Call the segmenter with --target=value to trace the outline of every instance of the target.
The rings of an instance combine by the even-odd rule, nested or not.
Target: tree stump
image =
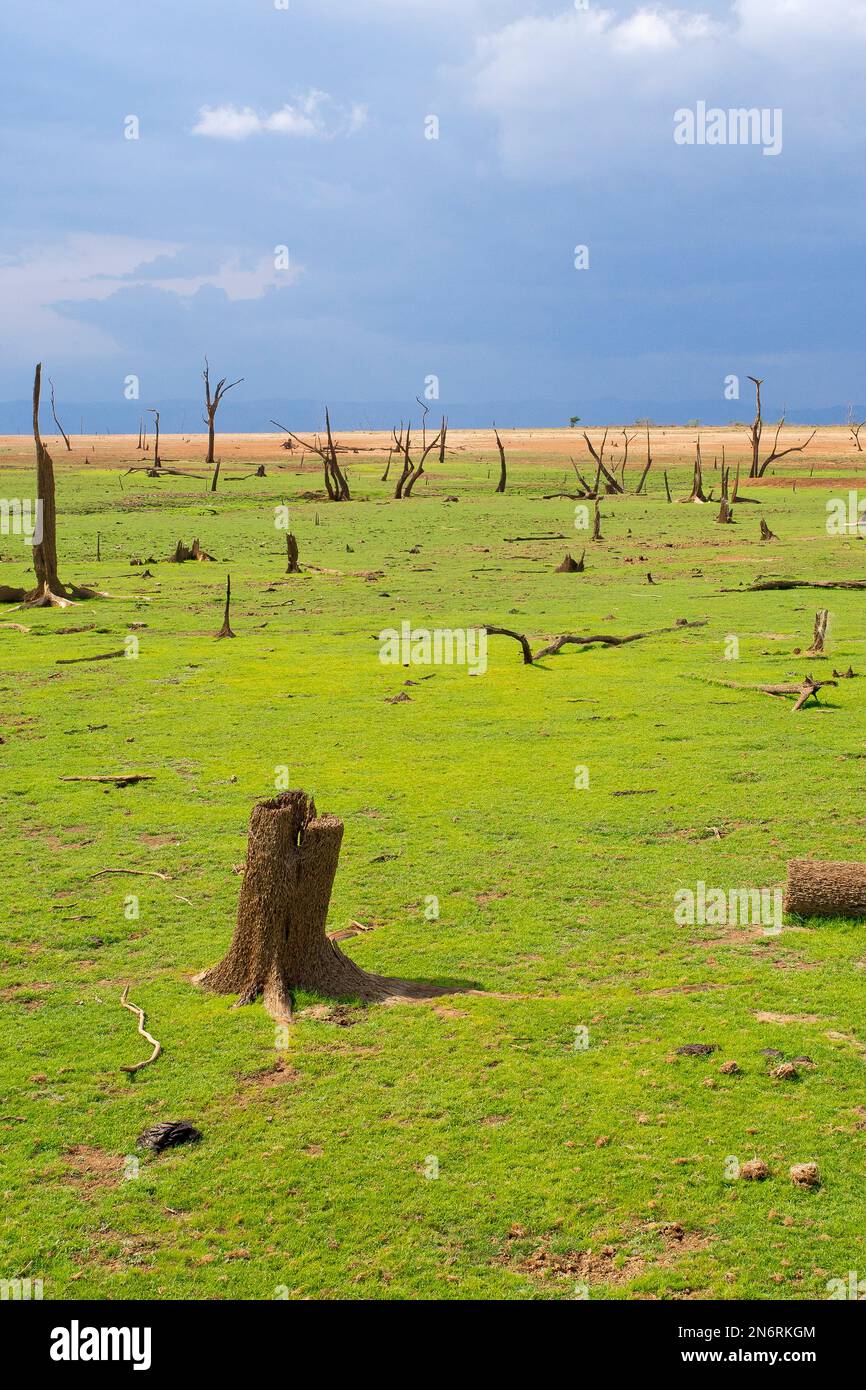
[[[454,992],[446,988],[372,974],[358,967],[324,932],[344,829],[342,821],[331,815],[318,816],[313,800],[301,790],[290,790],[253,807],[249,829],[246,867],[239,897],[236,926],[229,951],[219,964],[196,977],[194,982],[221,994],[238,994],[237,1006],[253,1003],[261,994],[266,1009],[277,1021],[292,1018],[293,992],[298,988],[332,998],[353,998],[375,1003],[393,999],[419,999]]]
[[[866,864],[858,862],[824,862],[808,860],[793,860],[788,863],[788,876],[784,904],[786,910],[803,917],[866,917]]]

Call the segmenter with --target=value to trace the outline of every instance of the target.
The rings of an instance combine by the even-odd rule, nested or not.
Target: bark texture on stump
[[[313,800],[300,790],[292,790],[254,806],[250,820],[246,867],[239,898],[236,927],[228,953],[219,964],[196,978],[196,982],[218,993],[238,994],[238,1005],[249,1004],[261,995],[267,1011],[277,1020],[291,1018],[293,990],[302,989],[334,998],[356,998],[370,1002],[396,998],[424,998],[451,992],[443,988],[372,974],[355,965],[324,932],[344,829],[342,821],[331,815],[318,816]]]
[[[829,861],[793,860],[788,863],[788,875],[784,904],[786,910],[803,917],[866,917],[866,863]]]

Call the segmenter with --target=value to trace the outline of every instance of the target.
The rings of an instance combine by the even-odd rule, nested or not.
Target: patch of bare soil
[[[141,843],[153,848],[160,848],[168,846],[178,846],[181,842],[177,837],[170,834],[156,834],[142,833],[138,838]]]
[[[366,1017],[366,1010],[346,1005],[339,1004],[331,1005],[321,1004],[306,1009],[299,1012],[295,1017],[311,1020],[331,1023],[341,1027],[350,1027],[365,1021]]]
[[[238,1076],[239,1087],[245,1091],[269,1089],[281,1085],[291,1085],[297,1083],[300,1079],[300,1073],[289,1065],[282,1059],[277,1059],[271,1066],[258,1071]]]
[[[65,1150],[64,1161],[66,1168],[66,1177],[81,1189],[81,1195],[87,1199],[92,1189],[116,1186],[123,1178],[123,1160],[120,1156],[107,1153],[96,1147],[84,1145],[75,1145]]]
[[[754,1015],[756,1021],[763,1023],[787,1024],[791,1023],[814,1024],[821,1021],[818,1015],[804,1014],[783,1014],[767,1011],[761,1011]]]

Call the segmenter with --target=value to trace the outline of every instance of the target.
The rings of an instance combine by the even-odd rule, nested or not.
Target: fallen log
[[[155,774],[142,774],[128,773],[126,774],[87,775],[64,776],[59,779],[64,782],[85,782],[113,784],[119,787],[136,784],[143,781],[155,779]]]
[[[608,647],[618,647],[653,636],[705,626],[707,620],[688,621],[680,618],[673,626],[628,635],[621,637],[609,634],[582,636],[574,634],[563,634],[558,636],[547,646],[532,654],[527,637],[512,630],[486,625],[484,629],[489,635],[505,635],[519,642],[522,648],[524,664],[532,664],[547,656],[558,654],[565,645],[587,646],[596,644]]]
[[[819,589],[866,590],[866,580],[854,580],[812,581],[775,579],[758,581],[741,589],[724,589],[719,592],[730,593],[761,592],[769,591],[802,589],[806,588]]]
[[[126,649],[118,649],[110,652],[72,658],[61,658],[57,659],[55,664],[75,664],[96,661],[100,661],[118,658],[126,656]]]
[[[857,862],[798,860],[789,861],[784,904],[785,910],[803,917],[866,917],[866,864]]]

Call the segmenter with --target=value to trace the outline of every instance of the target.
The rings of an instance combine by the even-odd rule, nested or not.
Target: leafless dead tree
[[[71,443],[60,422],[56,413],[55,392],[53,381],[49,377],[51,410],[54,421],[65,443],[67,450],[71,452]]]
[[[500,476],[495,490],[497,494],[504,494],[506,490],[507,478],[506,457],[504,447],[494,422],[494,432],[500,459]]]
[[[205,385],[205,402],[206,412],[203,418],[208,427],[208,450],[206,458],[206,463],[214,464],[215,424],[215,417],[220,404],[225,394],[243,381],[243,378],[227,384],[227,378],[220,378],[212,392],[209,371],[209,360],[205,357],[205,367],[202,374]]]

